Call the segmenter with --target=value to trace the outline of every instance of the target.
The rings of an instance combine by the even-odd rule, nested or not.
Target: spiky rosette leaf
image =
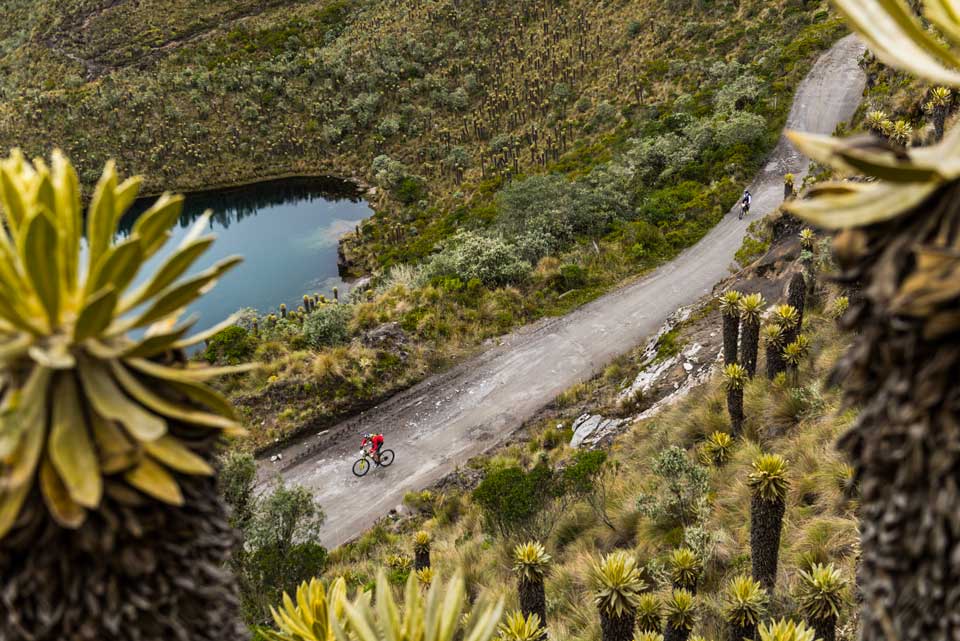
[[[468,641],[489,641],[495,634],[503,612],[503,599],[495,603],[481,597],[469,613],[463,610],[467,601],[465,585],[460,573],[446,583],[436,579],[426,591],[418,589],[416,580],[411,574],[406,584],[401,609],[386,576],[382,570],[377,577],[375,589],[371,592],[361,591],[354,600],[344,603],[344,617],[332,620],[337,641],[382,641],[386,639],[409,641],[452,641],[459,638]],[[302,641],[327,641],[320,638],[304,636]]]
[[[500,641],[535,641],[544,636],[545,631],[541,624],[540,618],[536,613],[532,613],[525,617],[523,613],[519,611],[514,611],[506,616],[504,621],[498,628]]]
[[[751,323],[758,323],[766,306],[766,302],[761,293],[753,293],[742,297],[739,302],[739,312],[743,321]]]
[[[432,537],[429,532],[420,529],[414,536],[414,548],[415,552],[423,553],[424,552],[429,551],[432,541]]]
[[[790,366],[795,368],[798,367],[804,356],[803,348],[798,341],[795,340],[786,346],[783,351],[783,358]]]
[[[803,228],[800,233],[799,236],[801,247],[807,250],[812,250],[816,237],[812,229],[808,228]]]
[[[546,551],[542,544],[536,541],[532,541],[516,545],[513,553],[514,559],[513,571],[523,580],[530,581],[542,581],[547,567],[551,560],[550,556]]]
[[[733,444],[733,438],[727,432],[715,431],[710,436],[706,442],[705,449],[710,459],[715,465],[720,466],[724,465],[729,459]]]
[[[841,609],[846,599],[846,582],[839,570],[832,564],[816,564],[808,571],[799,571],[800,580],[797,590],[796,598],[806,617],[810,619],[825,619],[838,617]]]
[[[664,641],[664,638],[662,634],[658,632],[648,631],[640,631],[633,637],[633,641]]]
[[[785,184],[789,185],[793,185],[795,181],[795,177],[793,173],[788,173],[784,175],[784,180]]]
[[[640,595],[637,601],[636,614],[636,624],[638,629],[642,631],[655,631],[659,632],[662,628],[663,610],[662,603],[660,597],[653,593],[646,592]]]
[[[732,363],[724,367],[723,372],[725,383],[728,389],[742,389],[749,379],[748,373],[744,367],[737,363]]]
[[[674,589],[666,601],[665,606],[665,611],[668,624],[674,629],[691,630],[696,620],[695,598],[691,592],[682,588],[680,589]]]
[[[757,580],[745,575],[737,575],[727,585],[723,593],[724,603],[723,613],[726,619],[735,625],[743,627],[757,625],[765,614],[769,599],[767,593]]]
[[[773,310],[772,317],[772,321],[779,326],[786,332],[788,332],[796,327],[800,317],[797,309],[791,305],[786,304],[782,304],[776,306]]]
[[[952,93],[950,89],[942,86],[939,86],[932,89],[930,93],[930,98],[928,102],[933,108],[946,107],[949,103],[952,97]]]
[[[785,500],[789,486],[789,482],[787,478],[788,463],[780,454],[761,454],[752,463],[753,470],[748,476],[748,484],[752,489],[754,494],[767,501],[781,501]]]
[[[697,554],[688,548],[683,547],[673,550],[670,555],[670,559],[671,579],[674,585],[680,586],[689,589],[695,587],[699,579],[703,569],[703,565]]]
[[[432,567],[426,567],[420,569],[416,571],[416,578],[423,586],[428,587],[432,585],[434,577],[434,572]]]
[[[815,632],[804,623],[797,623],[791,620],[780,619],[769,623],[761,623],[758,628],[759,635],[761,641],[814,641]]]
[[[50,167],[40,160],[29,163],[17,151],[0,164],[0,382],[0,458],[7,463],[0,474],[0,538],[12,528],[35,481],[53,518],[64,527],[77,528],[84,522],[87,511],[98,508],[106,484],[126,484],[157,500],[179,506],[184,500],[174,474],[211,475],[214,470],[183,436],[183,425],[193,432],[239,433],[238,418],[225,400],[203,383],[221,374],[249,369],[195,367],[176,363],[171,354],[207,338],[223,326],[186,339],[193,322],[178,323],[185,307],[208,291],[240,258],[230,258],[197,275],[183,276],[214,241],[211,236],[201,236],[209,217],[202,217],[171,256],[156,271],[133,284],[143,265],[162,248],[182,209],[183,197],[164,195],[138,219],[127,238],[117,239],[118,222],[137,196],[140,178],[119,182],[113,163],[108,163],[95,190],[84,222],[77,174],[65,156],[55,151]],[[84,236],[88,245],[85,258],[80,251]],[[138,338],[128,335],[133,330],[143,331]]]
[[[875,133],[882,133],[885,127],[885,123],[889,122],[887,114],[881,110],[872,110],[865,115],[864,123],[867,128]]]
[[[722,314],[733,316],[739,314],[739,304],[742,294],[734,289],[726,292],[719,297],[719,306]]]
[[[347,600],[345,580],[341,577],[332,582],[328,593],[320,581],[315,578],[301,584],[297,589],[295,602],[287,593],[283,594],[283,605],[279,608],[270,607],[277,630],[265,632],[267,638],[273,641],[335,641],[334,621],[344,621],[344,607]]]
[[[397,554],[394,554],[387,557],[386,562],[387,566],[395,570],[405,571],[411,569],[413,562],[409,556]]]
[[[773,323],[765,325],[761,331],[763,337],[766,343],[770,344],[779,345],[782,343],[784,336],[784,330],[780,325]]]
[[[640,576],[635,557],[623,551],[616,551],[605,556],[591,566],[591,580],[595,591],[594,600],[599,609],[612,617],[621,617],[626,613],[635,611],[638,603],[639,597],[645,586]]]
[[[833,300],[829,309],[828,313],[831,318],[838,319],[844,315],[849,308],[849,298],[846,296],[839,296]]]

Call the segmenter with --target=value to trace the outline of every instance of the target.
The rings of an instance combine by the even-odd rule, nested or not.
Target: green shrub
[[[311,346],[318,349],[337,345],[347,342],[350,336],[349,323],[352,317],[352,306],[340,304],[329,304],[320,306],[308,316],[303,326],[303,335]]]
[[[561,492],[559,485],[553,471],[548,465],[540,463],[528,472],[515,465],[491,469],[473,492],[472,498],[481,508],[487,527],[508,538],[523,533],[532,533],[540,525],[537,518]]]
[[[426,269],[431,278],[458,278],[465,283],[475,279],[487,285],[504,285],[518,282],[526,278],[531,269],[530,264],[520,258],[517,248],[499,236],[489,236],[474,232],[461,232],[454,237],[449,245],[429,262]]]
[[[561,292],[573,289],[577,289],[583,287],[587,281],[587,273],[583,268],[575,264],[566,264],[560,267],[559,280]]]
[[[256,348],[256,340],[245,328],[236,325],[225,328],[210,338],[202,357],[210,363],[238,364],[249,361]]]

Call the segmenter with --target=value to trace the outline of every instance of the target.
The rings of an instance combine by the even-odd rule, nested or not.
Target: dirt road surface
[[[328,515],[321,539],[330,548],[352,539],[401,502],[405,492],[426,487],[476,455],[495,446],[568,387],[595,374],[612,359],[634,347],[655,330],[678,308],[698,300],[725,276],[750,222],[778,207],[783,197],[783,174],[792,173],[801,181],[808,163],[783,137],[750,188],[754,198],[751,212],[742,222],[731,212],[697,244],[657,270],[564,316],[536,323],[504,337],[498,345],[440,375],[431,378],[324,433],[289,446],[279,461],[261,460],[258,465],[261,488],[279,473],[289,483],[302,484],[313,491]],[[809,132],[832,133],[837,124],[853,116],[866,81],[857,63],[864,48],[854,36],[847,36],[822,55],[796,92],[787,127]],[[382,431],[397,458],[391,467],[371,470],[364,478],[355,478],[350,468],[358,456],[360,435],[364,431]]]

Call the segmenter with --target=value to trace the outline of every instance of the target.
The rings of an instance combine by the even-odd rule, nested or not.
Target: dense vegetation
[[[384,566],[391,580],[402,585],[413,549],[413,531],[429,531],[431,567],[444,573],[463,567],[472,595],[505,594],[507,608],[535,614],[558,639],[631,639],[638,630],[680,638],[733,639],[739,633],[751,638],[764,623],[784,616],[809,622],[822,638],[856,638],[856,617],[850,591],[858,552],[857,489],[851,469],[832,444],[850,425],[857,413],[842,410],[840,390],[826,382],[849,339],[835,324],[847,301],[839,289],[816,288],[817,305],[804,305],[802,326],[784,325],[781,316],[800,318],[795,307],[770,316],[762,323],[796,332],[805,349],[789,369],[767,378],[763,354],[756,374],[741,381],[743,414],[740,436],[732,439],[728,386],[720,372],[673,408],[633,424],[607,451],[578,451],[567,446],[571,421],[583,411],[583,404],[554,411],[529,428],[530,439],[471,462],[483,479],[475,489],[415,492],[406,498],[415,517],[398,528],[385,520],[356,541],[333,552],[325,576],[344,576],[348,587],[364,588]],[[608,415],[630,410],[621,395],[639,366],[639,349],[572,393],[592,400],[588,410]],[[540,612],[530,606],[530,591],[541,584],[546,604]],[[722,327],[717,307],[709,303],[702,313]],[[741,305],[741,319],[752,318],[752,301]],[[529,540],[542,542],[540,551],[516,545]],[[818,270],[828,257],[816,248]],[[686,341],[682,328],[675,340]]]
[[[277,175],[333,172],[377,185],[376,215],[345,240],[344,253],[355,269],[380,273],[377,289],[335,317],[303,324],[247,319],[245,337],[235,330],[206,355],[223,364],[250,354],[267,365],[262,374],[232,387],[258,447],[298,430],[310,429],[374,402],[479,345],[483,340],[546,314],[563,313],[625,279],[660,263],[702,236],[728,209],[778,137],[795,87],[815,57],[843,31],[838,21],[817,3],[718,2],[704,5],[666,0],[648,2],[388,0],[317,0],[254,2],[72,1],[55,3],[19,1],[1,35],[0,143],[40,155],[56,140],[77,163],[82,181],[89,184],[106,158],[115,158],[122,170],[144,174],[148,190],[207,187]],[[362,340],[364,333],[394,321],[406,333],[403,349]]]

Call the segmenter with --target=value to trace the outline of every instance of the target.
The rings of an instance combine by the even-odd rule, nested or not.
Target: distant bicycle
[[[752,196],[748,190],[744,190],[742,198],[740,202],[740,208],[738,217],[739,221],[743,219],[744,215],[748,213],[752,202]]]
[[[358,477],[364,476],[373,466],[384,467],[391,465],[394,459],[394,451],[390,449],[384,449],[379,452],[379,462],[373,457],[367,447],[361,447],[361,457],[353,465],[352,472]]]

